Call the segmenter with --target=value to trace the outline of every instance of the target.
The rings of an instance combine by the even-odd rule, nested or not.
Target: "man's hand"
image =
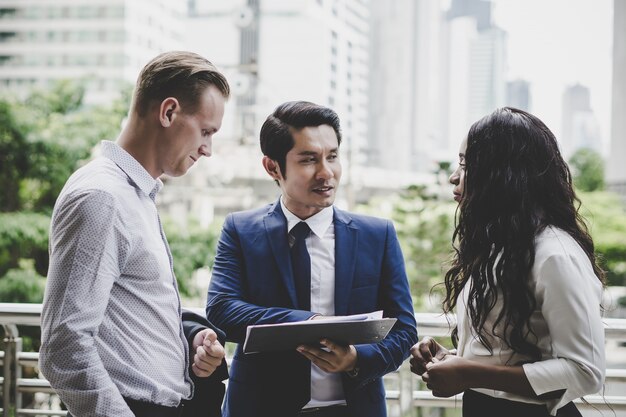
[[[298,346],[297,351],[308,359],[325,372],[335,373],[342,372],[351,371],[356,367],[357,361],[357,353],[355,347],[352,345],[345,346],[337,344],[327,339],[323,339],[319,342],[328,349],[328,351],[308,345],[304,345]]]
[[[421,375],[426,372],[428,363],[434,363],[440,361],[447,355],[453,354],[430,337],[424,337],[421,341],[412,347],[410,351],[412,358],[410,359],[411,371],[417,375]]]
[[[196,334],[193,340],[193,349],[195,352],[193,359],[192,369],[195,375],[199,377],[209,377],[222,362],[225,355],[225,352],[223,347],[217,339],[216,333],[210,329],[204,329]]]

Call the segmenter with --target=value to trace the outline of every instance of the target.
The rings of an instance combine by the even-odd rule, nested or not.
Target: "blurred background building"
[[[182,2],[139,0],[0,0],[0,87],[20,91],[36,86],[46,86],[52,81],[60,79],[84,79],[87,88],[86,103],[101,103],[109,101],[119,93],[126,83],[134,83],[139,71],[149,59],[164,50],[182,48],[183,42],[181,19],[186,13],[186,5]]]
[[[531,102],[530,85],[528,81],[521,79],[515,79],[515,80],[507,82],[506,102],[508,106],[514,107],[526,111],[530,111],[531,106]]]
[[[590,90],[586,87],[580,84],[576,84],[569,87],[564,90],[562,104],[562,121],[561,134],[559,138],[562,152],[567,160],[578,150],[584,148],[593,150],[601,154],[603,150],[602,138],[599,129],[598,123],[591,107],[590,94]]]
[[[626,2],[621,0],[614,0],[613,53],[613,66],[611,136],[611,142],[606,175],[608,186],[614,190],[620,192],[626,199],[626,170],[624,166],[626,159]]]
[[[411,184],[423,184],[433,192],[444,191],[445,173],[470,125],[499,106],[508,105],[532,111],[532,82],[519,77],[509,78],[508,33],[495,22],[493,10],[497,0],[237,0],[180,0],[176,1],[118,0],[0,0],[0,92],[18,92],[62,78],[84,79],[88,104],[108,103],[124,85],[132,85],[141,67],[158,52],[173,49],[193,50],[209,58],[225,72],[233,87],[222,128],[215,141],[213,158],[201,161],[187,176],[171,180],[161,198],[162,207],[184,223],[189,212],[199,216],[201,225],[209,224],[215,216],[275,199],[279,190],[263,171],[257,137],[262,123],[278,104],[291,100],[307,100],[335,108],[341,119],[343,132],[342,155],[345,170],[338,205],[349,208],[374,196],[395,193]],[[626,184],[626,174],[619,164],[626,158],[626,107],[625,2],[616,0],[614,13],[613,122],[607,178],[611,184]],[[583,147],[603,152],[602,133],[592,107],[590,88],[574,82],[563,92],[561,126],[552,125],[566,156]]]

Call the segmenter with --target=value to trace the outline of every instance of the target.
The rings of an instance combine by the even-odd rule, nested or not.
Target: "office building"
[[[85,102],[93,104],[106,103],[119,94],[120,89],[134,82],[142,66],[155,55],[166,50],[178,49],[182,46],[181,24],[185,9],[185,3],[160,0],[0,0],[0,89],[24,93],[34,86],[46,86],[58,79],[81,79],[86,85]]]

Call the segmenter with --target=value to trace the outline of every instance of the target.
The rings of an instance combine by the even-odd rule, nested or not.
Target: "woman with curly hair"
[[[411,367],[413,372],[421,376],[435,396],[447,397],[463,392],[463,416],[581,416],[571,400],[601,390],[605,373],[604,332],[601,320],[601,302],[604,274],[597,264],[592,240],[578,210],[580,203],[573,190],[570,172],[559,151],[555,137],[542,121],[527,112],[505,106],[475,123],[461,145],[459,166],[450,178],[458,205],[456,226],[453,238],[455,256],[445,276],[444,313],[456,311],[457,325],[451,336],[456,350],[449,351],[431,338],[425,338],[411,349]]]

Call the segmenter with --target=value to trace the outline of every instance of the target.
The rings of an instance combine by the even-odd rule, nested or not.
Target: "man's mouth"
[[[323,193],[328,192],[334,189],[334,187],[330,186],[321,186],[313,189],[314,193],[315,192]]]
[[[197,158],[195,158],[192,156],[189,157],[195,162],[197,161]]]

